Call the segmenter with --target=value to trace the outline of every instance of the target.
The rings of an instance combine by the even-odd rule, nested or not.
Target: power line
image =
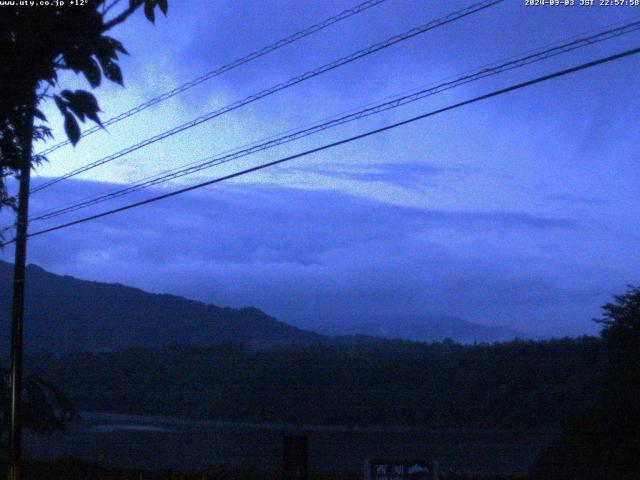
[[[315,24],[242,57],[198,77],[188,82],[117,115],[103,122],[103,127],[109,126],[132,116],[188,90],[202,83],[270,53],[322,30],[332,25],[380,4],[388,0],[368,0]],[[64,140],[40,152],[39,155],[46,155],[71,143],[69,140]],[[98,124],[82,132],[81,138],[88,136],[102,129]]]
[[[636,48],[576,66],[539,77],[504,88],[464,101],[379,128],[357,135],[286,157],[214,179],[157,196],[121,207],[42,230],[29,234],[29,237],[34,237],[80,224],[134,208],[175,196],[207,186],[254,172],[312,154],[365,138],[449,111],[540,83],[556,78],[564,76],[640,53],[640,48]],[[15,239],[4,244],[14,243]]]
[[[640,21],[635,21],[616,28],[599,32],[593,35],[568,42],[491,67],[482,67],[450,81],[378,104],[347,115],[276,137],[260,143],[255,143],[248,147],[210,157],[185,167],[167,171],[124,188],[61,208],[49,211],[31,219],[30,222],[49,219],[97,204],[206,169],[311,135],[324,130],[405,105],[436,94],[471,82],[530,64],[597,43],[624,35],[640,29]]]
[[[196,118],[190,121],[128,147],[120,151],[71,171],[32,189],[31,194],[40,191],[68,178],[75,176],[124,156],[130,153],[194,127],[229,112],[302,82],[381,50],[424,33],[500,3],[505,0],[485,0],[480,2],[394,36],[334,61],[314,70],[312,70],[283,82],[224,107]]]

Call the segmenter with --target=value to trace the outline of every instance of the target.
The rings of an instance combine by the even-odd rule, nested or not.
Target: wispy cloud
[[[227,186],[185,195],[31,240],[30,260],[56,272],[127,283],[157,291],[168,291],[222,305],[255,305],[290,322],[309,327],[370,317],[387,322],[398,316],[455,315],[490,324],[507,324],[527,330],[527,323],[536,320],[538,333],[557,327],[562,332],[590,329],[584,312],[597,307],[600,296],[577,299],[573,292],[585,283],[581,280],[570,289],[574,274],[563,266],[564,251],[572,249],[576,236],[582,236],[580,222],[570,218],[538,216],[519,211],[479,211],[439,210],[397,206],[331,191],[270,187]],[[69,181],[65,192],[56,194],[54,188],[34,197],[34,210],[62,202],[62,198],[85,197],[108,186],[89,182]],[[552,310],[568,311],[573,307],[574,315],[559,328],[543,318]],[[2,256],[9,259],[9,249]]]
[[[445,173],[447,169],[420,162],[405,162],[399,163],[381,162],[366,164],[333,163],[325,166],[289,168],[289,172],[294,172],[306,175],[316,175],[368,183],[377,182],[401,186],[406,188],[415,189],[422,187],[431,179]]]

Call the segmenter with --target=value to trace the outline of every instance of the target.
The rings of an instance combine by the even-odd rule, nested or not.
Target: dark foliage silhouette
[[[614,297],[614,301],[603,306],[603,317],[596,321],[603,325],[601,335],[607,358],[606,376],[602,386],[594,385],[594,390],[602,388],[600,406],[586,411],[567,424],[559,441],[543,455],[538,463],[538,471],[549,478],[560,479],[579,479],[614,478],[621,480],[640,478],[640,410],[637,405],[640,398],[640,287],[631,287],[625,294]]]
[[[127,53],[124,46],[116,39],[107,35],[108,31],[125,21],[141,7],[147,18],[154,22],[157,8],[166,14],[168,7],[167,0],[92,0],[85,5],[71,8],[67,5],[57,7],[29,8],[22,6],[3,6],[0,21],[0,207],[15,207],[15,199],[8,194],[5,181],[8,177],[18,175],[28,160],[33,166],[47,159],[40,156],[29,156],[31,142],[51,137],[51,131],[39,106],[44,101],[54,101],[63,117],[66,134],[73,145],[79,141],[81,134],[79,123],[89,120],[99,124],[99,106],[95,97],[88,91],[62,89],[57,76],[63,70],[83,75],[92,88],[98,87],[104,78],[122,85],[123,76],[118,63],[118,55]]]
[[[0,14],[0,207],[17,207],[16,199],[11,197],[6,187],[6,179],[11,176],[26,178],[30,169],[45,160],[42,156],[32,155],[32,142],[51,137],[51,130],[47,125],[47,119],[39,107],[46,100],[54,101],[63,117],[66,134],[73,145],[79,141],[81,134],[79,123],[89,120],[99,124],[99,106],[95,97],[88,91],[63,89],[58,80],[59,72],[68,71],[83,75],[92,88],[99,87],[103,77],[122,85],[123,76],[118,63],[118,55],[127,52],[122,44],[105,33],[123,23],[141,7],[149,21],[154,21],[156,8],[167,13],[168,0],[93,0],[82,6],[72,7],[68,4],[28,7],[16,2],[14,6],[4,5]],[[36,377],[28,377],[20,390],[24,390],[25,401],[19,414],[26,426],[41,431],[60,429],[71,417],[72,407],[58,388]],[[21,183],[23,216],[27,216],[28,181]],[[0,400],[6,418],[7,406],[7,389],[3,386]],[[7,383],[7,375],[4,371],[1,378]]]
[[[75,407],[60,388],[44,380],[36,375],[29,375],[23,385],[23,395],[24,401],[22,411],[22,415],[25,427],[35,432],[48,433],[65,430],[66,423],[78,417]],[[9,399],[8,395],[9,389],[9,371],[3,368],[0,371],[0,411],[2,418],[0,436],[0,443],[3,443],[8,419]]]
[[[219,420],[287,423],[430,426],[484,428],[556,428],[577,410],[596,406],[591,390],[593,384],[601,382],[604,366],[600,340],[586,337],[542,342],[517,341],[499,344],[464,345],[445,343],[423,344],[404,341],[377,341],[352,339],[350,344],[333,345],[326,343],[254,351],[236,343],[198,347],[133,348],[114,352],[72,354],[61,358],[48,355],[31,358],[31,362],[64,388],[82,410],[156,415],[161,414]]]

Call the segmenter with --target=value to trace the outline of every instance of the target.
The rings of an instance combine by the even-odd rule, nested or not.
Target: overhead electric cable
[[[255,142],[249,146],[207,158],[181,168],[173,169],[118,190],[47,212],[31,218],[30,222],[49,219],[147,188],[240,158],[314,134],[327,129],[408,104],[419,100],[468,83],[540,61],[590,45],[627,34],[640,29],[640,20],[616,28],[603,31],[590,36],[581,38],[499,64],[492,67],[482,67],[452,80],[435,86],[395,98],[331,120],[269,139],[261,143]]]
[[[102,122],[103,127],[109,126],[143,111],[155,105],[165,101],[202,83],[261,57],[320,31],[328,27],[380,4],[388,0],[368,0],[335,15],[264,47],[247,55],[215,69],[173,89]],[[65,140],[49,147],[39,153],[39,155],[46,155],[65,146],[70,144],[70,140]],[[80,133],[83,138],[103,129],[98,124]]]
[[[409,30],[401,34],[395,35],[383,41],[327,64],[321,67],[290,79],[224,107],[196,118],[190,121],[147,139],[101,159],[95,161],[71,171],[36,187],[32,189],[30,193],[38,192],[68,178],[75,176],[124,156],[135,151],[194,127],[229,112],[285,89],[351,62],[431,30],[503,2],[505,0],[485,0]]]
[[[157,196],[151,198],[63,224],[37,231],[27,236],[34,237],[80,224],[158,201],[224,181],[258,171],[296,159],[346,144],[406,125],[452,110],[537,84],[631,56],[640,53],[640,47],[629,50],[542,76],[463,101],[398,122],[357,135],[324,145],[240,171]],[[4,244],[14,243],[15,239]]]

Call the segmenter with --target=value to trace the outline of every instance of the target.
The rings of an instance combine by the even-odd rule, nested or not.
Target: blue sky
[[[134,285],[148,290],[174,293],[221,305],[254,305],[287,322],[319,330],[336,323],[386,323],[450,315],[487,325],[503,325],[538,334],[557,335],[594,333],[600,305],[638,280],[640,243],[636,202],[640,195],[638,65],[635,57],[467,107],[278,167],[159,203],[33,239],[29,248],[29,260],[57,273]],[[521,0],[507,2],[367,57],[33,195],[32,214],[110,190],[114,187],[410,90],[565,39],[640,17],[640,7],[525,7]],[[132,54],[122,60],[126,89],[108,84],[96,91],[104,119],[352,5],[355,1],[254,0],[174,2],[167,17],[150,26],[141,16],[114,32]],[[473,3],[469,1],[390,0],[375,8],[195,88],[163,104],[50,155],[35,177],[53,177],[356,50]],[[640,45],[640,34],[636,33],[461,88],[165,185],[166,191],[327,143],[562,68]],[[154,195],[157,189],[101,206],[92,212]],[[63,138],[56,112],[46,107],[58,139]],[[82,80],[66,77],[64,85],[87,89]],[[74,219],[91,212],[84,210],[63,219]],[[11,260],[10,247],[0,255]],[[55,225],[63,217],[37,227]]]

